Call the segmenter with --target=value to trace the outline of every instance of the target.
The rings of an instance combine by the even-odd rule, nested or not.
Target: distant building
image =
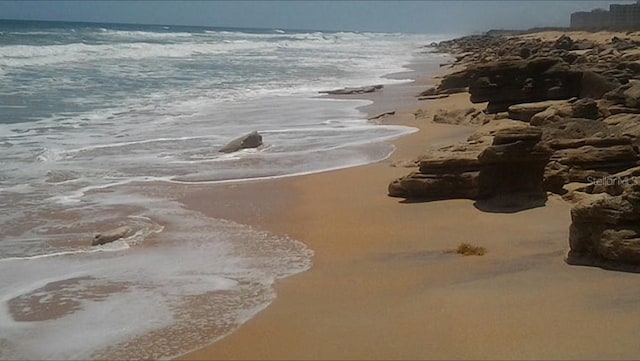
[[[611,21],[610,25],[611,29],[622,30],[640,29],[640,0],[636,4],[622,5],[614,4],[610,5],[610,17]]]
[[[596,9],[590,12],[577,12],[571,14],[571,28],[575,29],[588,30],[600,30],[609,28],[611,23],[610,12],[606,10],[602,9]]]
[[[571,14],[571,28],[578,30],[603,30],[607,29],[616,30],[633,30],[640,29],[640,0],[633,4],[611,4],[609,11],[602,9],[598,9],[588,12],[577,12]]]

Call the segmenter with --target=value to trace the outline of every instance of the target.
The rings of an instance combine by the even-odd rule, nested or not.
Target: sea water
[[[411,128],[370,124],[357,108],[368,101],[319,98],[317,91],[344,87],[402,82],[381,77],[401,70],[419,52],[422,59],[438,58],[423,47],[443,36],[342,32],[323,32],[50,22],[0,21],[0,359],[166,358],[176,356],[225,336],[265,307],[276,297],[272,287],[276,280],[311,268],[312,251],[299,241],[222,219],[213,219],[184,207],[167,188],[289,176],[374,162],[386,158],[394,149],[384,141],[412,132]],[[229,140],[255,130],[263,134],[264,146],[227,155],[216,151]],[[90,246],[94,233],[125,225],[133,230],[125,238],[106,245]]]

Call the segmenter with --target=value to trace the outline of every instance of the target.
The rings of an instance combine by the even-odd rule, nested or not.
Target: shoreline
[[[302,242],[315,252],[313,247],[300,239],[297,231],[293,232],[277,215],[293,209],[299,200],[297,187],[300,180],[358,169],[363,169],[382,164],[386,166],[399,155],[407,159],[414,157],[411,147],[404,147],[400,144],[405,138],[414,136],[423,130],[417,126],[413,113],[419,103],[427,103],[417,99],[416,94],[428,87],[437,84],[437,77],[446,74],[439,62],[412,63],[405,65],[406,71],[387,74],[382,78],[401,79],[412,79],[405,82],[385,85],[384,92],[347,95],[320,95],[319,98],[338,99],[368,100],[372,103],[355,108],[369,118],[387,111],[396,111],[394,115],[382,117],[376,124],[408,127],[416,130],[381,142],[394,145],[394,150],[385,158],[374,162],[312,172],[305,174],[298,174],[262,179],[248,179],[236,182],[218,182],[208,185],[192,185],[180,201],[190,209],[200,212],[209,217],[225,219],[278,235],[289,237]],[[279,285],[313,270],[317,266],[318,258],[315,254],[311,269],[279,280],[273,286],[277,295],[274,303],[280,298]],[[214,346],[237,331],[237,330],[210,344],[177,357],[176,359],[189,359]],[[457,135],[460,127],[440,124],[444,133],[450,132]],[[394,177],[400,175],[407,168],[394,168]],[[253,317],[253,319],[272,307],[273,303]],[[211,206],[211,199],[216,199],[216,206]],[[464,137],[471,133],[468,128],[464,133]],[[442,54],[443,58],[450,60],[450,56]],[[244,323],[238,327],[243,328],[248,323]]]
[[[569,247],[570,204],[558,196],[550,196],[545,206],[508,214],[485,212],[474,206],[474,201],[461,199],[426,202],[413,202],[387,197],[386,184],[410,170],[399,165],[415,158],[429,147],[439,147],[465,140],[477,128],[434,123],[429,120],[438,109],[461,109],[472,105],[466,92],[436,100],[420,101],[414,96],[432,80],[418,77],[404,94],[412,97],[398,100],[387,94],[374,94],[395,105],[396,114],[384,122],[417,127],[419,131],[391,141],[397,148],[388,159],[367,165],[274,180],[191,189],[181,200],[187,207],[215,218],[224,218],[301,241],[315,252],[312,269],[278,281],[274,286],[277,296],[273,303],[222,340],[178,358],[188,360],[227,359],[629,359],[640,353],[640,347],[633,336],[640,330],[639,298],[632,292],[637,275],[566,265],[564,258]],[[488,249],[483,257],[465,257],[448,253],[463,241]],[[362,109],[370,115],[393,110],[376,101]],[[419,120],[412,116],[416,106],[427,111]]]

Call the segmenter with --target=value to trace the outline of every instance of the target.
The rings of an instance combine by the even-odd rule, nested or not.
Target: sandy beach
[[[473,127],[437,124],[429,120],[436,110],[474,106],[481,110],[483,104],[471,104],[467,93],[454,94],[445,99],[418,101],[415,95],[437,81],[416,72],[417,82],[386,87],[383,91],[370,96],[376,103],[361,110],[371,115],[396,110],[395,115],[381,119],[386,124],[399,124],[418,128],[417,132],[393,141],[397,149],[389,159],[370,165],[286,179],[192,188],[181,200],[187,207],[213,217],[228,219],[302,241],[316,252],[311,270],[276,283],[277,300],[230,335],[212,345],[181,357],[188,360],[225,359],[630,359],[639,357],[640,297],[636,291],[638,274],[567,265],[564,260],[567,255],[571,204],[552,194],[546,206],[513,213],[492,213],[479,210],[470,199],[426,202],[409,202],[386,196],[389,182],[409,172],[402,164],[433,148],[463,141],[475,131]],[[487,248],[486,255],[467,257],[448,252],[464,242]],[[428,114],[416,120],[413,113],[420,108]]]

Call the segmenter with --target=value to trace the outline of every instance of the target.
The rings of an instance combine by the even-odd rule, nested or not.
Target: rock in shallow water
[[[226,153],[230,153],[238,151],[242,149],[251,148],[257,148],[263,144],[262,140],[262,136],[256,131],[250,133],[239,138],[233,140],[219,150],[219,152]]]
[[[374,92],[380,90],[385,86],[382,85],[371,85],[373,86],[354,87],[356,88],[349,87],[341,89],[332,90],[324,91],[319,92],[330,95],[342,95],[361,94]]]
[[[102,245],[108,243],[113,242],[126,237],[133,233],[133,229],[127,226],[122,226],[105,232],[103,232],[95,235],[92,244],[93,246]]]

